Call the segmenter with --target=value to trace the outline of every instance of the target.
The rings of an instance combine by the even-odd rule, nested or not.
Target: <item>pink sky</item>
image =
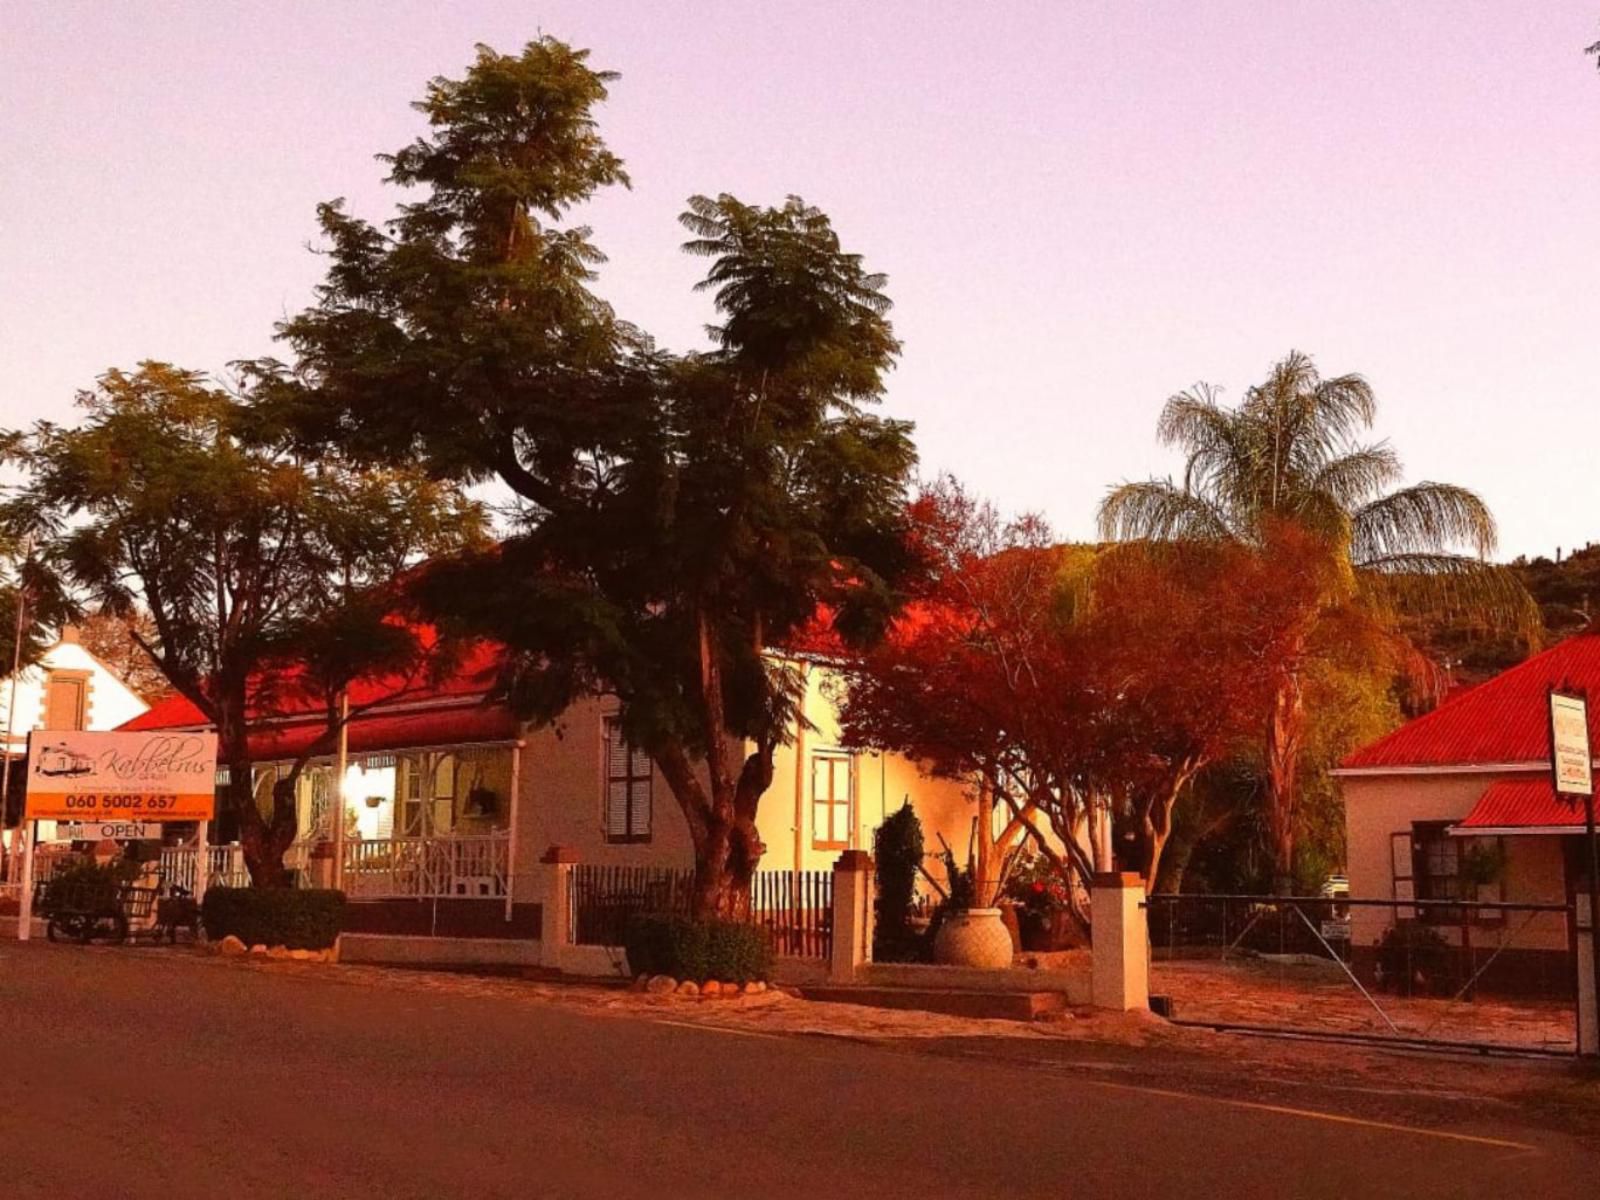
[[[408,105],[433,73],[459,74],[477,40],[511,52],[541,30],[594,49],[594,63],[622,71],[602,126],[636,182],[586,212],[610,258],[600,287],[622,312],[677,349],[697,345],[707,303],[688,291],[704,265],[679,254],[675,217],[688,193],[726,191],[767,203],[794,191],[830,211],[848,244],[888,274],[906,356],[892,379],[889,410],[916,421],[926,471],[952,470],[1007,507],[1042,509],[1065,536],[1090,536],[1095,505],[1109,482],[1174,469],[1152,433],[1164,397],[1201,379],[1237,395],[1290,347],[1312,352],[1326,372],[1365,372],[1412,479],[1439,478],[1480,489],[1500,517],[1507,556],[1600,540],[1599,442],[1600,76],[1581,48],[1600,37],[1600,6],[1590,0],[1476,1],[953,4],[391,3],[0,3],[0,424],[69,417],[72,393],[108,367],[156,357],[203,369],[272,350],[270,324],[306,303],[321,266],[309,251],[317,201],[342,195],[368,217],[388,213],[374,152],[396,148],[419,129]]]

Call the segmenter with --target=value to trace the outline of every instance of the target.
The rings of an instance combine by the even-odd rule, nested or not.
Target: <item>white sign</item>
[[[135,840],[159,840],[163,835],[163,825],[158,822],[100,822],[87,824],[57,825],[57,839],[74,841]]]
[[[1593,794],[1592,759],[1589,737],[1586,698],[1552,690],[1550,694],[1551,742],[1554,787],[1558,795],[1588,796]]]
[[[217,738],[211,733],[51,731],[37,730],[28,735],[26,818],[88,823],[188,821],[208,820],[214,815]]]

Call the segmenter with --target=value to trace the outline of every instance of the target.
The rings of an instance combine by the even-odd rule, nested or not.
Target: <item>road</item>
[[[493,1004],[477,996],[413,988],[346,985],[334,969],[256,969],[164,950],[116,950],[0,945],[1,1195],[8,1197],[248,1198],[739,1197],[1274,1197],[1590,1195],[1599,1161],[1573,1138],[1529,1133],[1527,1125],[1408,1128],[1402,1116],[1375,1121],[1317,1108],[1313,1092],[1293,1107],[1244,1102],[1038,1064],[886,1048],[832,1039],[736,1034],[687,1024],[575,1012],[558,1006]]]

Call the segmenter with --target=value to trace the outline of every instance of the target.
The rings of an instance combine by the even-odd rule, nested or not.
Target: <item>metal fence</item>
[[[676,868],[580,864],[573,867],[570,877],[571,940],[578,945],[621,946],[630,917],[644,912],[688,916],[692,907],[693,870]],[[758,872],[752,880],[749,922],[769,932],[775,954],[787,956],[826,959],[832,952],[832,872],[822,870],[795,872],[775,870]]]
[[[1565,904],[1374,898],[1156,894],[1148,899],[1153,993],[1165,997],[1179,1023],[1466,1047],[1571,1053],[1577,1047],[1572,908]]]

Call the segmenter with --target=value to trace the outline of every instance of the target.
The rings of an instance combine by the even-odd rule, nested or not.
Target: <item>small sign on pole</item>
[[[1550,694],[1551,759],[1553,786],[1558,797],[1569,797],[1583,804],[1587,839],[1588,931],[1592,969],[1590,1021],[1600,1019],[1600,928],[1600,840],[1597,836],[1595,803],[1592,770],[1593,763],[1589,732],[1586,693],[1552,688]],[[1580,1029],[1580,1046],[1586,1039]],[[1580,983],[1580,1023],[1582,1003]]]
[[[121,822],[108,821],[57,826],[57,839],[72,841],[128,841],[161,839],[163,832],[163,824],[159,822]]]

